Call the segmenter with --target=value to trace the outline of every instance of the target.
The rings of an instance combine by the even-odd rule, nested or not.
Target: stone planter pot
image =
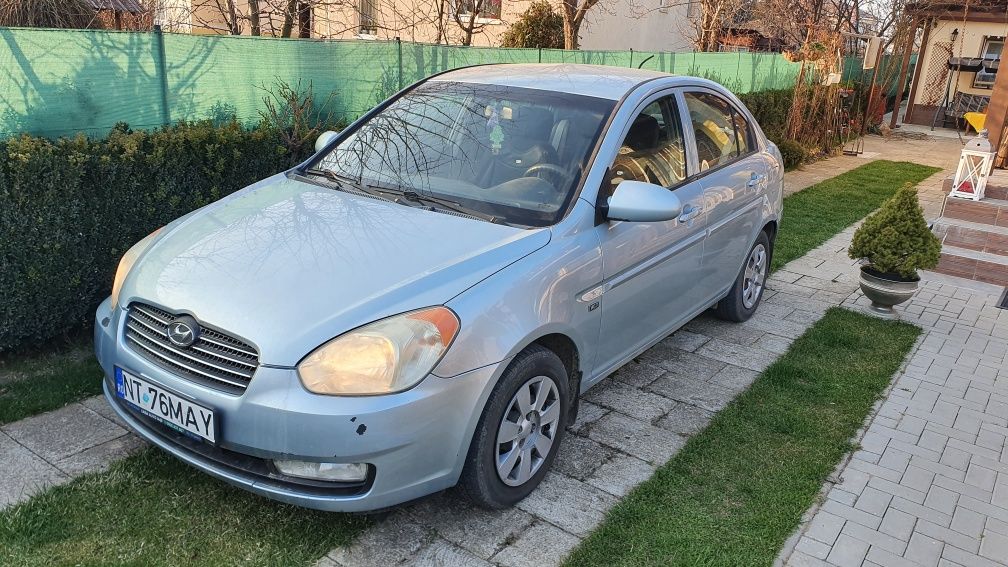
[[[877,272],[869,266],[862,266],[860,274],[860,287],[865,296],[872,302],[871,311],[879,315],[892,318],[897,316],[892,307],[910,299],[918,290],[920,278],[916,276],[912,279],[903,278],[896,274],[885,274]]]

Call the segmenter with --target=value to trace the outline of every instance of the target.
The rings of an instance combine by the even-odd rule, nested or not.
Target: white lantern
[[[988,175],[991,170],[995,154],[987,137],[987,130],[985,129],[967,143],[961,152],[961,156],[955,176],[953,180],[950,196],[970,199],[977,201],[983,198]]]

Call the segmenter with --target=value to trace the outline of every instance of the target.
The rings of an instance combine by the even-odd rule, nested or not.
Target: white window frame
[[[501,18],[503,13],[503,0],[498,0],[499,12],[496,16],[492,15],[488,16],[483,13],[478,14],[475,19],[475,23],[480,24],[496,24],[502,22]],[[454,14],[464,21],[465,21],[471,13],[466,9],[468,4],[477,2],[481,0],[455,0],[452,2]],[[488,2],[491,0],[482,0]]]
[[[996,78],[996,73],[988,73],[980,69],[975,75],[972,87],[980,89],[992,89]],[[1002,56],[1006,39],[1002,36],[985,36],[979,56],[982,60],[986,58],[988,51],[988,47],[992,44],[1001,44],[1002,52]]]

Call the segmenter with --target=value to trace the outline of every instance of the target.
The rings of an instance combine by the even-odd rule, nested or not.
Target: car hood
[[[361,197],[277,175],[169,224],[139,259],[124,282],[120,304],[143,300],[173,311],[189,313],[202,322],[246,340],[259,348],[261,364],[291,366],[320,344],[347,331],[380,318],[423,307],[442,304],[500,269],[546,245],[551,237],[548,229],[528,230]]]

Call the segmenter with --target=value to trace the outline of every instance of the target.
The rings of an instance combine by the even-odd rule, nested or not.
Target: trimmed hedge
[[[247,129],[234,122],[217,126],[208,121],[181,124],[152,131],[131,132],[124,126],[117,126],[105,140],[94,140],[81,136],[51,140],[25,136],[0,141],[0,291],[0,352],[39,343],[90,324],[97,304],[108,295],[119,258],[129,247],[159,226],[243,187],[289,167],[305,157],[289,154],[278,132],[267,129]]]

